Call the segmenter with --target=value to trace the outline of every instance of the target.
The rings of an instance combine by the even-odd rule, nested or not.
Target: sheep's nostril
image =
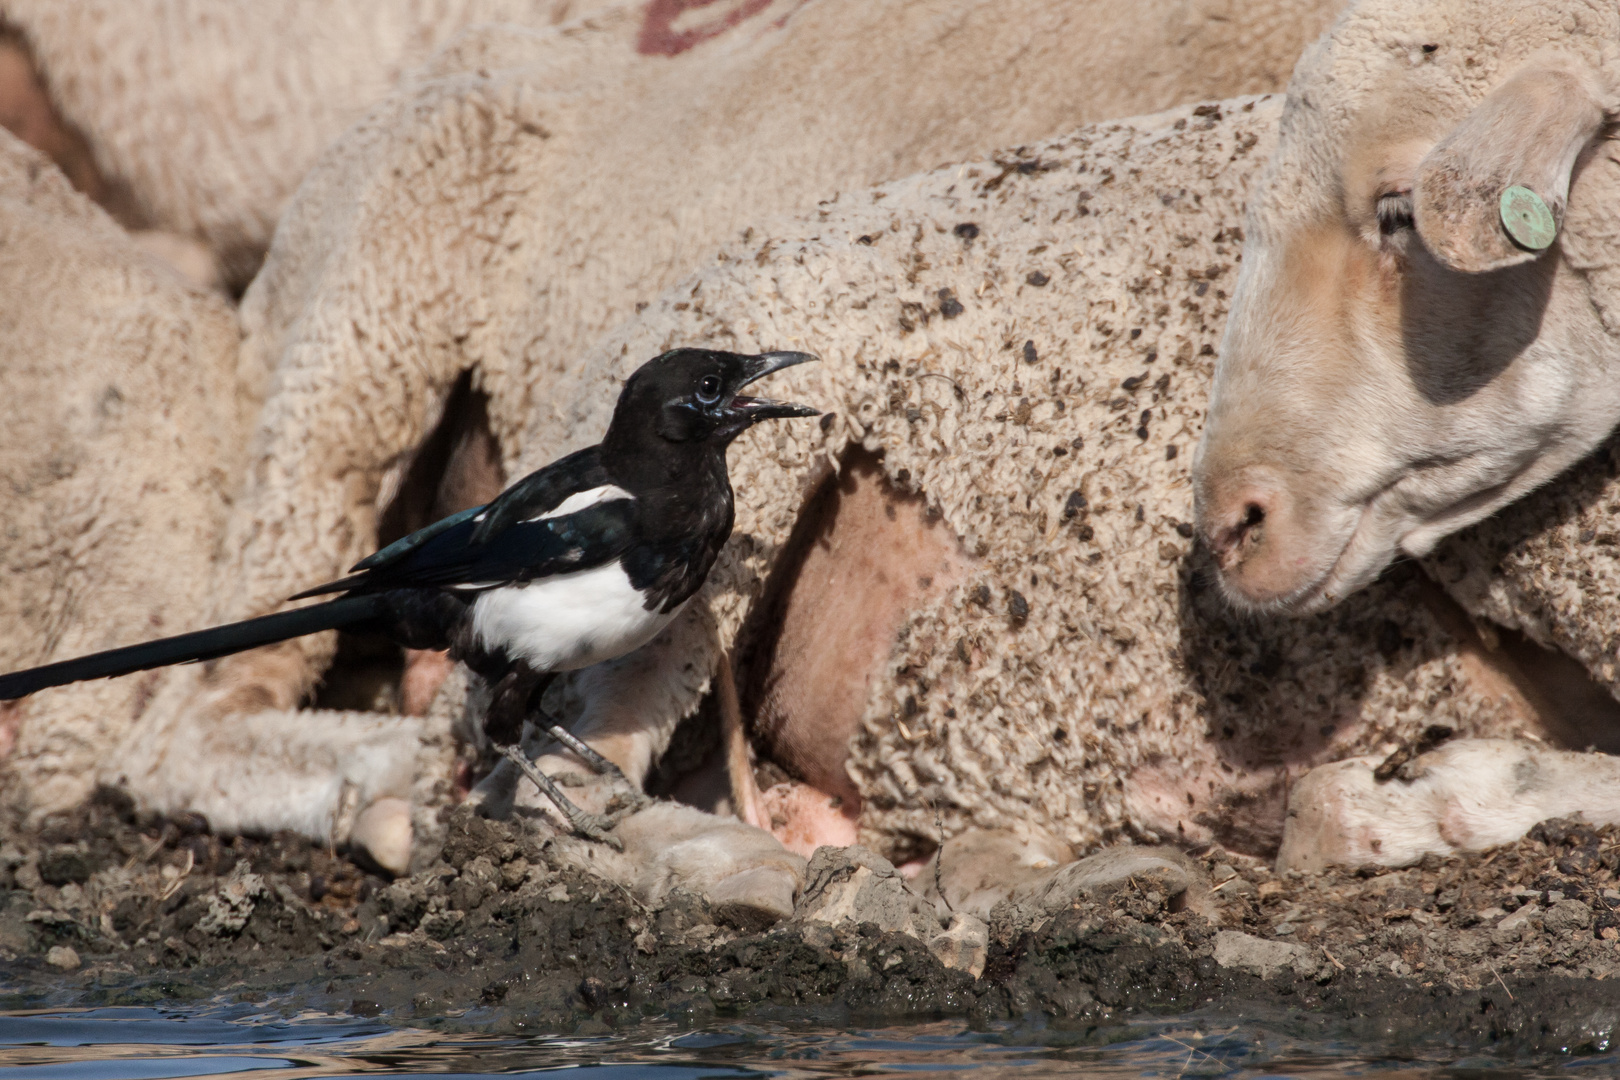
[[[1245,515],[1235,528],[1235,539],[1240,544],[1252,547],[1260,542],[1263,531],[1262,526],[1266,516],[1264,508],[1257,503],[1249,502],[1245,509]]]
[[[1241,515],[1234,520],[1229,517],[1230,524],[1210,536],[1211,546],[1224,566],[1230,567],[1245,558],[1248,553],[1254,551],[1261,542],[1267,511],[1264,501],[1251,495],[1241,503]]]

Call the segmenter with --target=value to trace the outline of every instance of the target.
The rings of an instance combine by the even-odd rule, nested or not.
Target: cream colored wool
[[[179,618],[206,605],[211,560],[225,521],[232,487],[245,462],[249,417],[236,375],[238,332],[234,314],[218,296],[190,286],[139,246],[35,151],[0,131],[0,397],[4,436],[0,443],[0,490],[6,491],[0,566],[0,670],[8,670],[189,628]],[[139,714],[152,691],[153,676],[81,685],[5,707],[21,725],[2,788],[15,797],[25,776],[31,801],[61,806],[85,797],[95,780],[95,768]]]
[[[824,203],[819,211],[735,243],[596,348],[554,393],[572,407],[539,414],[522,441],[527,465],[589,439],[606,423],[617,381],[645,357],[677,344],[816,350],[824,362],[779,376],[770,393],[830,409],[830,424],[786,423],[745,436],[731,453],[737,528],[694,616],[676,625],[677,655],[703,670],[718,641],[731,645],[817,477],[854,441],[879,452],[893,481],[923,494],[980,561],[974,577],[903,630],[852,749],[851,772],[867,799],[862,840],[898,858],[937,840],[936,810],[947,833],[1027,823],[1079,847],[1156,830],[1197,838],[1219,823],[1150,800],[1152,787],[1227,788],[1271,808],[1271,832],[1214,834],[1257,851],[1277,841],[1285,781],[1314,765],[1410,738],[1434,722],[1479,735],[1513,731],[1516,714],[1468,684],[1451,640],[1415,602],[1409,582],[1375,587],[1318,619],[1250,624],[1228,614],[1176,527],[1191,518],[1188,450],[1196,442],[1237,249],[1243,199],[1273,141],[1278,102],[1269,98],[1098,126],[997,159],[953,167]],[[1089,499],[1086,512],[1065,520],[1063,507],[1076,489]]]
[[[240,385],[236,364],[239,333],[234,312],[216,293],[190,284],[144,249],[37,153],[0,131],[0,402],[4,402],[5,438],[0,444],[0,483],[9,494],[0,560],[0,669],[6,671],[195,628],[194,613],[207,608],[210,570],[246,454],[253,396]],[[272,817],[312,835],[341,843],[359,816],[378,798],[405,797],[421,805],[444,799],[452,753],[448,713],[413,719],[347,714],[246,716],[156,747],[136,737],[162,674],[156,672],[53,689],[0,707],[0,728],[15,729],[15,744],[0,756],[0,793],[35,812],[79,803],[98,782],[118,783],[143,766],[159,772],[165,783],[134,789],[147,806],[202,812],[221,831],[251,830]]]
[[[23,31],[61,115],[86,133],[100,170],[130,197],[141,224],[205,240],[237,284],[245,285],[266,249],[281,209],[320,152],[445,40],[467,25],[497,20],[544,28],[604,9],[621,9],[620,23],[633,41],[632,4],[617,0],[80,0],[2,0],[0,19]]]
[[[86,133],[100,168],[129,193],[149,226],[193,236],[211,245],[233,281],[244,285],[256,268],[286,200],[322,150],[456,30],[484,22],[508,22],[531,28],[567,25],[566,34],[594,39],[600,48],[592,65],[607,86],[645,77],[661,80],[670,62],[648,38],[660,26],[654,5],[618,0],[237,0],[203,5],[194,0],[3,0],[0,17],[25,32],[62,114]],[[964,72],[964,91],[975,78],[1021,82],[1031,91],[1062,84],[1061,98],[1034,111],[1072,123],[1198,99],[1280,87],[1300,49],[1324,26],[1339,0],[1258,0],[1244,4],[1166,0],[1134,5],[1092,2],[879,4],[866,0],[816,0],[817,11],[801,12],[804,0],[774,0],[713,40],[699,40],[690,54],[724,73],[730,53],[783,34],[784,23],[825,18],[930,26],[939,40],[975,41],[989,22],[1019,23],[1032,48],[1020,57],[1002,52],[997,69]],[[900,91],[915,108],[906,138],[924,152],[958,121],[929,99],[927,86]],[[707,27],[726,18],[696,7],[667,28],[701,38]],[[870,182],[942,160],[911,157],[912,164],[861,177]],[[687,93],[682,81],[663,82],[672,105]],[[1006,140],[989,139],[960,148],[982,150]],[[1056,129],[1015,124],[1035,137]],[[905,142],[884,150],[907,154]]]

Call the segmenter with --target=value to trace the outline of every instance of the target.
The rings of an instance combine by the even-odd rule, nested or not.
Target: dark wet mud
[[[501,824],[452,811],[441,861],[412,878],[390,881],[295,836],[221,839],[201,823],[140,817],[114,793],[26,834],[13,826],[0,835],[0,1008],[255,1001],[289,1014],[312,1008],[422,1027],[518,1034],[605,1034],[655,1017],[699,1026],[734,1017],[822,1018],[835,1023],[892,1023],[948,1016],[986,1025],[1031,1018],[1080,1030],[1168,1014],[1260,1020],[1305,1039],[1354,1039],[1387,1047],[1444,1045],[1519,1054],[1604,1052],[1620,1028],[1620,893],[1614,889],[1620,832],[1550,821],[1520,843],[1468,859],[1434,860],[1409,870],[1280,878],[1252,861],[1213,849],[1197,856],[1211,880],[1207,899],[1173,904],[1148,884],[1128,886],[1101,904],[1079,898],[1055,911],[996,910],[980,976],[946,967],[920,938],[867,923],[790,920],[760,932],[725,924],[699,896],[680,893],[650,910],[613,883],[552,865],[546,846]]]

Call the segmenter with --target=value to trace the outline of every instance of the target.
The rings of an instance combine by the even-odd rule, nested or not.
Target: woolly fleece
[[[36,151],[0,131],[0,393],[6,420],[0,440],[0,488],[7,492],[0,570],[0,669],[9,670],[190,628],[180,619],[206,606],[211,559],[222,532],[235,479],[245,464],[250,414],[236,374],[238,331],[233,311],[217,295],[193,288],[139,246]],[[152,691],[152,676],[84,684],[0,708],[19,729],[0,788],[16,798],[26,776],[29,798],[48,805],[68,805],[89,794],[95,768],[141,712]]]
[[[617,0],[249,0],[200,4],[193,0],[4,0],[0,19],[23,32],[60,113],[86,135],[100,171],[130,197],[131,225],[178,232],[209,244],[234,284],[245,286],[263,255],[283,206],[318,155],[411,69],[462,28],[481,22],[508,21],[540,29],[608,8],[621,9],[628,29],[630,4]]]

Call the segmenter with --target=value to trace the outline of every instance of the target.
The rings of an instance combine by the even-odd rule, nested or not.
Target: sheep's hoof
[[[731,875],[721,880],[707,892],[711,910],[717,919],[746,932],[758,932],[791,916],[794,910],[794,897],[799,883],[788,869],[778,866],[758,866]]]
[[[396,876],[408,873],[413,840],[410,802],[399,798],[385,797],[373,801],[357,816],[349,838],[351,846],[361,849],[378,866]]]

